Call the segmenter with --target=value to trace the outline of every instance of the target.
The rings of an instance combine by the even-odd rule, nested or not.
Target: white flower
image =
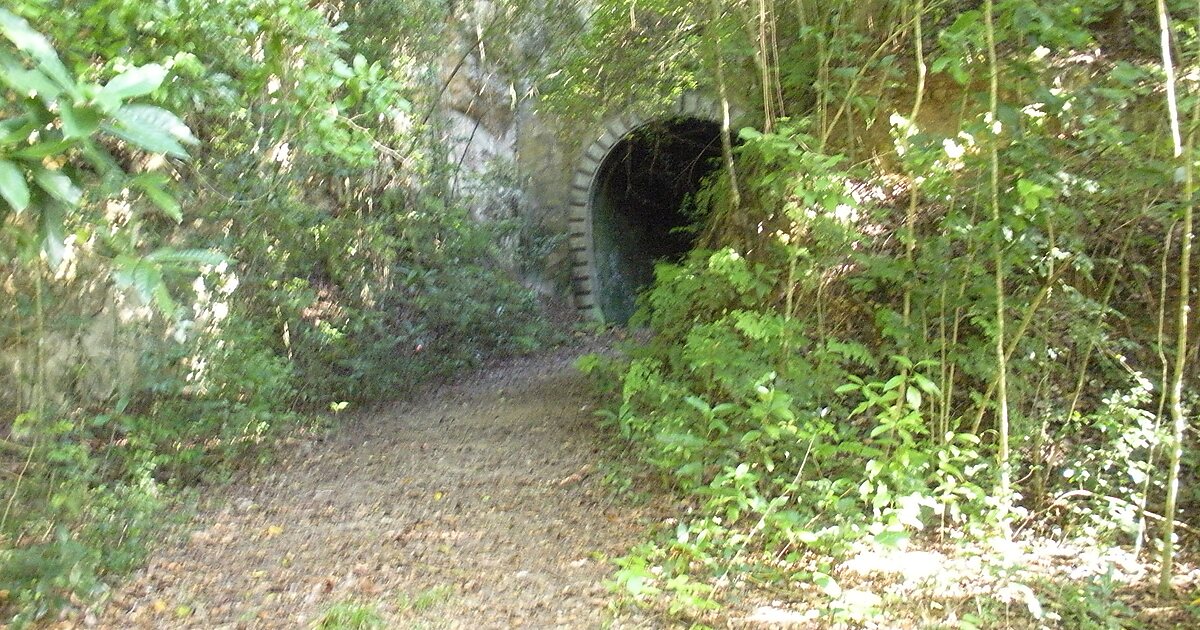
[[[231,275],[225,278],[219,289],[221,293],[227,296],[233,293],[239,285],[239,281],[236,275]]]
[[[950,159],[955,160],[962,158],[965,153],[965,147],[954,140],[955,139],[945,138],[942,143],[945,152]]]

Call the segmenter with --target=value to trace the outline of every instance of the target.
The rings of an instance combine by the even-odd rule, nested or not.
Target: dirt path
[[[434,390],[422,401],[358,415],[328,437],[295,445],[258,478],[242,480],[216,491],[178,539],[166,542],[146,567],[116,593],[96,623],[102,627],[302,628],[311,626],[335,603],[356,602],[375,607],[390,627],[467,628],[506,627],[598,627],[605,623],[609,596],[602,584],[611,567],[601,559],[621,554],[643,534],[649,517],[645,510],[614,502],[600,475],[602,439],[594,423],[592,395],[565,353],[486,370],[462,383]]]

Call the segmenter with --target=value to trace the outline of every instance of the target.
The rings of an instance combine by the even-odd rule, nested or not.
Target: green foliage
[[[433,59],[443,52],[423,18],[447,19],[446,6],[421,0],[317,6],[303,0],[238,0],[234,2],[119,0],[18,0],[0,11],[0,309],[0,350],[4,361],[0,445],[1,490],[0,567],[0,618],[32,622],[88,601],[137,564],[150,534],[150,515],[170,504],[176,491],[269,458],[271,441],[317,412],[365,399],[394,396],[494,356],[531,351],[551,337],[532,293],[514,280],[495,244],[500,228],[480,226],[445,194],[452,174],[411,105],[427,88]],[[422,27],[393,32],[395,9]]]
[[[350,601],[344,601],[331,605],[314,627],[320,630],[374,630],[386,627],[386,621],[375,605]]]
[[[719,57],[728,69],[751,58],[757,71],[732,82],[735,102],[758,110],[761,127],[740,131],[733,172],[724,171],[696,196],[694,210],[702,247],[681,264],[661,266],[634,320],[651,334],[623,365],[585,364],[619,390],[610,421],[683,497],[689,516],[619,563],[618,581],[637,597],[670,596],[677,576],[719,584],[737,572],[815,581],[805,560],[833,561],[854,540],[894,546],[909,537],[968,538],[990,531],[996,513],[998,370],[1005,369],[1018,501],[1014,514],[1034,530],[1140,547],[1162,483],[1160,419],[1172,328],[1156,322],[1180,286],[1169,266],[1178,251],[1179,190],[1161,98],[1162,70],[1152,17],[1143,7],[1102,1],[1052,6],[1025,0],[996,0],[996,36],[1002,59],[996,120],[984,111],[990,72],[982,11],[957,3],[781,3],[713,2],[721,19],[702,25],[679,3],[601,3],[596,40],[647,56],[599,70],[579,69],[559,79],[583,91],[637,74],[631,63],[656,63],[661,50],[688,72],[678,85],[716,85]],[[1192,9],[1171,5],[1179,13],[1174,29],[1179,77],[1197,65]],[[922,108],[914,108],[915,18],[924,26],[920,52],[927,67]],[[1065,593],[1059,604],[1076,623],[1098,618],[1085,593]],[[997,361],[997,307],[1002,298],[1007,329]],[[992,172],[997,173],[998,219],[991,214]],[[1187,83],[1181,102],[1195,104],[1195,84]],[[690,600],[689,586],[674,601]]]
[[[1127,604],[1116,597],[1117,583],[1110,574],[1093,577],[1081,583],[1067,583],[1063,584],[1045,583],[1039,590],[1047,618],[1063,626],[1091,630],[1114,630],[1141,626],[1133,609]]]
[[[174,309],[163,282],[163,263],[189,264],[214,256],[210,253],[159,251],[145,257],[136,257],[133,243],[124,238],[126,230],[100,222],[96,216],[85,214],[83,185],[96,182],[99,195],[111,195],[122,187],[137,187],[173,220],[179,221],[178,207],[164,188],[164,179],[149,173],[131,177],[107,148],[105,136],[123,141],[132,149],[187,158],[183,143],[196,143],[192,133],[176,115],[161,107],[129,101],[154,93],[167,78],[167,70],[155,63],[130,67],[104,83],[79,81],[61,60],[48,39],[31,28],[28,22],[5,9],[0,11],[0,30],[12,47],[0,50],[0,76],[7,88],[0,121],[4,134],[0,156],[0,194],[7,203],[0,207],[5,252],[29,263],[41,255],[52,271],[58,271],[68,254],[66,240],[68,231],[105,239],[105,245],[119,253],[111,262],[118,285],[135,287],[144,298],[151,298],[170,315]],[[136,230],[135,224],[118,226]]]
[[[446,585],[438,585],[421,591],[411,596],[406,593],[400,597],[397,605],[403,611],[411,611],[417,613],[424,613],[443,605],[453,597],[455,592],[453,587]]]
[[[107,574],[128,572],[139,564],[157,527],[162,525],[160,487],[152,475],[154,465],[137,454],[97,452],[90,446],[114,429],[117,419],[102,415],[80,423],[57,420],[43,431],[43,440],[28,455],[31,461],[39,461],[38,476],[29,472],[25,482],[4,497],[7,502],[4,545],[0,550],[0,590],[10,595],[5,603],[17,628],[50,614],[74,600],[87,599],[105,592]]]

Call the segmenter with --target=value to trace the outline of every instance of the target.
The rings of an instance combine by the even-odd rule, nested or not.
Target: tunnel
[[[581,307],[607,322],[625,325],[636,308],[638,294],[653,282],[655,263],[681,260],[693,244],[693,234],[688,228],[697,220],[690,206],[704,179],[719,168],[721,156],[720,125],[710,119],[692,116],[675,116],[632,125],[623,134],[609,133],[613,140],[585,169],[587,177],[583,228],[577,236],[584,237],[583,247],[578,248],[577,279],[587,281],[577,295],[582,298]]]

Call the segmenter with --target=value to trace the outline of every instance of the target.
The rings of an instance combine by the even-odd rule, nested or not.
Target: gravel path
[[[331,435],[286,446],[282,460],[264,468],[261,475],[215,490],[181,535],[163,544],[145,569],[128,581],[90,625],[115,628],[309,628],[337,603],[353,602],[375,608],[389,627],[421,628],[590,628],[613,624],[603,581],[612,569],[604,558],[623,554],[647,530],[653,508],[624,505],[604,486],[601,473],[603,440],[592,415],[594,400],[584,379],[571,366],[571,354],[559,353],[485,370],[463,382],[433,390],[422,401],[354,415]]]

